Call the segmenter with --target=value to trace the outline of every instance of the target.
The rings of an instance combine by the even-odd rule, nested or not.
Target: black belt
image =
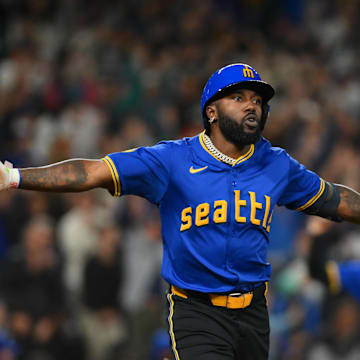
[[[185,299],[190,298],[195,298],[203,300],[215,306],[224,307],[230,309],[242,309],[248,307],[251,303],[260,299],[264,297],[267,293],[268,288],[268,284],[267,282],[257,287],[252,291],[244,293],[236,292],[228,294],[206,293],[190,290],[185,290],[172,285],[171,288],[172,293]]]

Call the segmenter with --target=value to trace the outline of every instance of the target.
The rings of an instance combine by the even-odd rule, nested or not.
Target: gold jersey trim
[[[108,166],[111,172],[112,177],[114,184],[114,196],[118,196],[122,195],[120,193],[121,187],[118,173],[116,168],[112,160],[109,156],[104,157],[106,158],[102,158],[102,159]]]
[[[251,143],[250,148],[247,153],[238,158],[233,165],[234,166],[245,161],[251,157],[254,153],[255,147],[253,143],[252,145]]]

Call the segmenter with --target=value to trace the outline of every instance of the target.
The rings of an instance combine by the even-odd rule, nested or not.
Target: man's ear
[[[213,102],[208,105],[207,104],[206,111],[206,115],[208,118],[209,119],[213,118],[217,119],[217,109],[215,105],[215,102]]]

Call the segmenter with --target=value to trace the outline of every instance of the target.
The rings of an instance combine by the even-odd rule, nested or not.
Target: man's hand
[[[5,161],[5,163],[0,162],[0,191],[2,190],[6,190],[10,188],[17,188],[19,187],[20,177],[19,170],[17,169],[13,169],[13,166],[11,162]]]

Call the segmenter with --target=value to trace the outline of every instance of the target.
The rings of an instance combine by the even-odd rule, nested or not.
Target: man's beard
[[[227,141],[231,142],[238,147],[241,148],[246,145],[254,144],[260,140],[262,129],[261,121],[256,131],[252,133],[248,133],[244,131],[243,123],[238,124],[233,118],[225,115],[218,111],[218,122],[220,130]]]

